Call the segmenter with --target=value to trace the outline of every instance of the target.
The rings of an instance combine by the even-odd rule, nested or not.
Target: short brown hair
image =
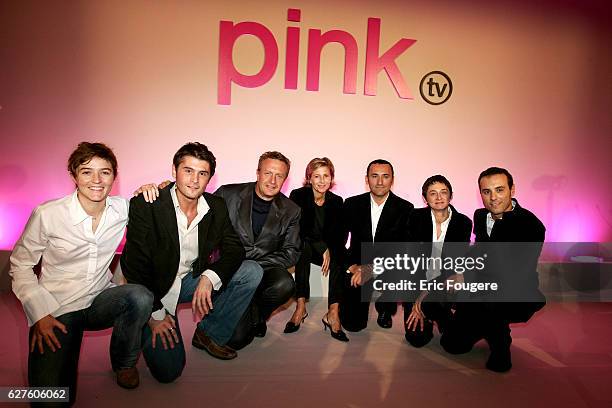
[[[214,176],[216,168],[216,159],[214,155],[207,147],[207,146],[198,142],[189,142],[182,146],[175,154],[173,158],[173,164],[176,170],[179,166],[179,165],[184,157],[191,156],[199,160],[205,161],[209,163],[210,171],[210,177]]]
[[[324,157],[322,158],[313,158],[308,164],[305,171],[305,178],[303,183],[303,187],[304,186],[310,185],[310,179],[313,172],[319,168],[324,167],[328,167],[329,169],[332,181],[331,182],[330,188],[334,186],[335,169],[333,164],[329,158]]]
[[[77,174],[77,170],[80,165],[87,163],[93,158],[96,157],[108,161],[111,166],[114,176],[117,177],[117,160],[111,148],[102,143],[81,142],[71,154],[68,160],[67,167],[72,176],[76,178]]]
[[[422,194],[423,198],[427,199],[427,193],[429,186],[430,186],[436,183],[440,183],[444,184],[447,188],[451,199],[453,194],[451,184],[447,178],[442,175],[437,174],[426,179],[422,187]]]
[[[289,159],[281,153],[277,151],[269,151],[264,153],[259,157],[257,170],[260,170],[261,164],[264,160],[271,159],[278,160],[284,162],[287,166],[287,173],[289,173],[291,163]]]

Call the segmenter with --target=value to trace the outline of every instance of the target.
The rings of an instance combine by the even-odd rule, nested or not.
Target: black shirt
[[[255,193],[253,194],[252,217],[252,223],[253,233],[255,237],[258,237],[262,230],[265,223],[271,207],[272,201],[267,201],[262,199]]]

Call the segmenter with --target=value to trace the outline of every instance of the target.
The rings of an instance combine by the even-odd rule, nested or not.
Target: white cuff
[[[166,315],[166,311],[165,308],[162,308],[152,313],[151,316],[153,319],[158,320],[160,321],[165,319]]]
[[[222,284],[221,280],[216,272],[212,270],[208,269],[201,274],[207,277],[208,277],[212,284],[214,290],[218,290],[221,288]]]

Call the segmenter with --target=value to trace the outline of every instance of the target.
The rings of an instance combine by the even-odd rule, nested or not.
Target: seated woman
[[[111,365],[117,376],[117,383],[124,388],[135,388],[140,383],[136,363],[141,350],[141,335],[152,309],[153,295],[141,285],[129,284],[118,286],[111,282],[110,264],[123,237],[128,219],[128,201],[122,198],[109,196],[117,173],[117,161],[111,149],[103,144],[82,142],[68,159],[68,169],[77,189],[70,195],[44,203],[34,210],[10,257],[10,273],[13,291],[22,304],[30,327],[28,377],[30,387],[69,387],[69,404],[75,402],[78,362],[84,330],[99,330],[113,327],[110,348]],[[33,271],[42,257],[40,276]]]
[[[343,202],[342,198],[330,191],[334,183],[334,167],[330,159],[324,157],[312,159],[308,164],[305,173],[304,187],[293,190],[290,194],[290,199],[301,207],[300,234],[303,244],[302,253],[295,267],[296,292],[297,304],[295,312],[286,326],[284,332],[289,333],[296,332],[308,314],[306,310],[306,302],[310,294],[309,279],[311,262],[320,266],[324,276],[329,276],[328,312],[322,319],[325,329],[330,328],[331,337],[340,341],[349,341],[342,329],[339,314],[339,304],[343,282],[341,267],[341,258],[344,251],[343,243],[346,241],[341,226],[340,216]]]
[[[413,210],[410,217],[410,232],[412,241],[424,243],[431,243],[431,257],[443,257],[447,255],[461,255],[450,252],[466,250],[470,241],[472,226],[472,221],[466,216],[458,212],[450,203],[453,196],[451,184],[443,175],[435,175],[428,178],[422,186],[422,195],[427,207]],[[445,296],[439,293],[430,293],[424,289],[413,303],[408,302],[404,303],[405,338],[413,347],[421,347],[427,344],[433,336],[433,321],[437,323],[438,329],[442,331],[451,314],[451,303],[446,301]],[[463,281],[463,276],[459,274],[448,275],[453,272],[432,268],[425,271],[425,278],[429,281],[439,278]],[[462,243],[466,244],[456,247],[444,249],[444,243]]]

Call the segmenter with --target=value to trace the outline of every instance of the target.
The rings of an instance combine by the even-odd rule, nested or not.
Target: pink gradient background
[[[101,141],[113,147],[119,159],[120,174],[113,192],[128,197],[138,185],[171,177],[171,157],[181,144],[195,140],[208,144],[218,158],[218,172],[207,189],[212,192],[221,184],[254,180],[258,154],[266,150],[279,149],[292,159],[293,167],[284,192],[300,185],[306,163],[314,156],[328,155],[336,165],[337,192],[345,197],[365,191],[364,174],[368,161],[382,156],[396,166],[395,192],[421,207],[420,186],[426,177],[442,172],[453,182],[455,207],[470,216],[481,204],[475,181],[480,171],[493,164],[509,168],[515,177],[519,202],[542,218],[548,229],[547,241],[612,241],[611,149],[612,145],[612,73],[610,14],[605,2],[551,1],[530,5],[523,2],[377,1],[268,1],[264,2],[180,1],[3,2],[0,6],[0,134],[2,139],[0,163],[0,249],[11,249],[35,205],[72,192],[72,185],[65,169],[67,156],[80,140]],[[220,20],[261,22],[273,32],[279,47],[279,65],[271,81],[256,89],[233,86],[231,106],[217,105],[217,73]],[[384,73],[378,76],[378,96],[363,96],[367,17],[381,18],[381,53],[403,37],[418,40],[396,61],[415,100],[400,99]],[[321,60],[320,91],[305,91],[308,28],[345,30],[354,36],[359,47],[356,95],[342,94],[344,55],[339,44],[325,46]],[[446,104],[431,107],[420,98],[418,84],[424,73],[444,70],[454,82],[453,96]],[[298,84],[297,90],[284,90],[286,27],[301,27]],[[263,62],[262,47],[254,37],[241,37],[234,48],[235,65],[244,75],[258,72]],[[287,8],[301,8],[301,23],[287,23]]]

